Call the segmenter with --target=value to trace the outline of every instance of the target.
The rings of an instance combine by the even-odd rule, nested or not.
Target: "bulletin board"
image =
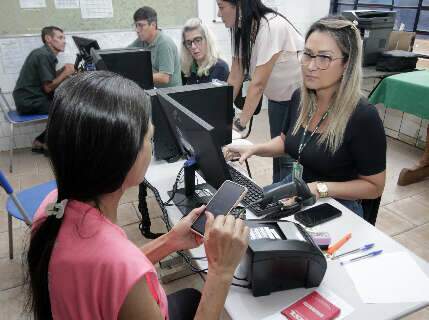
[[[36,34],[40,33],[41,28],[48,25],[55,25],[63,28],[65,32],[80,31],[110,30],[117,29],[130,29],[131,25],[133,21],[132,16],[136,9],[143,6],[151,6],[158,12],[158,24],[163,27],[175,27],[182,26],[187,19],[198,16],[197,4],[197,0],[97,0],[81,0],[82,3],[93,4],[95,10],[99,9],[101,15],[104,3],[112,2],[113,16],[108,18],[83,18],[81,8],[65,9],[60,9],[55,5],[59,3],[66,5],[68,1],[72,4],[75,3],[79,4],[78,0],[43,0],[39,3],[44,3],[45,7],[33,8],[21,8],[22,4],[26,2],[22,0],[1,0],[0,19],[0,36],[13,36],[25,34]],[[39,2],[33,0],[33,4]],[[32,2],[27,0],[28,4]]]

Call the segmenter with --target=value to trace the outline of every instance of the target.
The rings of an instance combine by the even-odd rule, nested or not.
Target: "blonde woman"
[[[227,80],[229,73],[229,68],[227,64],[224,60],[220,59],[213,36],[209,29],[203,24],[199,18],[190,18],[185,24],[182,31],[181,64],[183,80],[183,84],[187,85],[201,83],[210,82],[214,79],[225,81]]]
[[[228,147],[225,154],[229,158],[239,155],[241,162],[253,155],[275,157],[287,152],[295,159],[293,175],[300,173],[318,199],[327,196],[335,198],[356,213],[362,216],[363,212],[359,199],[375,199],[382,195],[385,183],[386,153],[386,139],[381,121],[375,108],[362,97],[360,88],[361,80],[361,58],[362,52],[360,35],[353,23],[338,17],[329,17],[320,20],[313,24],[306,35],[304,51],[300,54],[300,58],[303,80],[302,87],[293,94],[291,106],[281,135],[265,143],[246,147]],[[281,183],[289,182],[292,176],[287,176]]]

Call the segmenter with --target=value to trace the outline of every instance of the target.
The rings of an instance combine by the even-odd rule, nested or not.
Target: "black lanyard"
[[[320,126],[327,117],[329,113],[329,108],[323,115],[321,119],[319,121],[314,130],[307,141],[305,141],[305,139],[307,132],[308,126],[312,119],[312,116],[309,115],[309,119],[303,133],[298,150],[298,163],[300,163],[300,161],[301,155],[304,149],[307,145],[308,143],[314,135],[318,130]]]

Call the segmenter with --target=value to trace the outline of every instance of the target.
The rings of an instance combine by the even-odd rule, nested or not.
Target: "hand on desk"
[[[204,239],[191,230],[191,225],[197,218],[200,214],[204,212],[205,206],[202,206],[193,210],[176,224],[170,231],[172,239],[172,242],[176,248],[176,250],[183,250],[195,248],[199,246],[203,243]]]
[[[211,213],[206,212],[207,218],[205,229],[205,235],[204,242],[205,250],[208,262],[208,272],[214,274],[221,276],[232,276],[248,246],[249,228],[247,227],[242,219],[237,219],[231,215],[219,216],[215,219]]]

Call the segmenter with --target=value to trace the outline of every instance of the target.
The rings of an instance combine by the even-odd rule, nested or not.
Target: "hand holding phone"
[[[294,215],[295,219],[302,224],[307,227],[313,227],[315,226],[331,220],[342,215],[342,211],[327,203],[324,203],[299,212]]]
[[[247,188],[236,183],[228,180],[226,180],[221,186],[206,206],[206,210],[212,213],[215,219],[219,215],[227,215],[241,200],[247,192]],[[192,224],[191,229],[201,236],[204,236],[204,233],[206,221],[206,216],[204,212],[195,220],[196,221]]]

